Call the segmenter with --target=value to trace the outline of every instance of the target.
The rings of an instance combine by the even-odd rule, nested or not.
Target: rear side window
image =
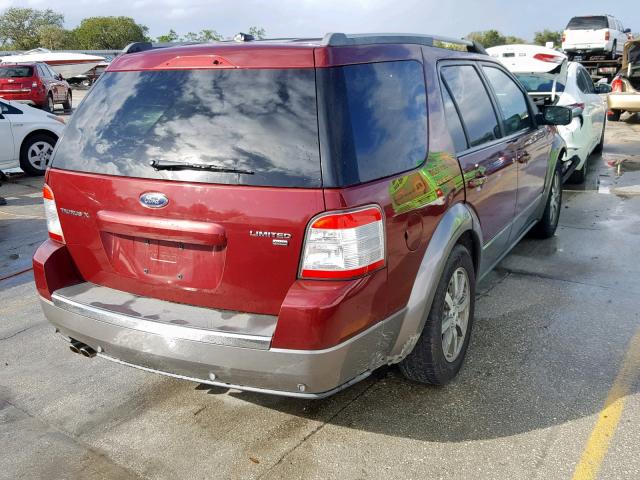
[[[463,127],[458,113],[451,97],[446,87],[443,87],[443,97],[444,111],[447,123],[454,145],[456,153],[462,152],[467,149],[467,143]]]
[[[33,76],[33,67],[29,66],[16,66],[14,67],[0,67],[0,78],[27,78]]]
[[[315,73],[313,69],[216,69],[212,70],[193,70],[114,72],[106,72],[94,86],[70,121],[60,142],[53,163],[55,168],[122,176],[213,183],[302,187],[319,187],[321,183],[316,103]],[[188,169],[182,170],[156,170],[149,164],[153,162],[177,162],[237,170],[231,173]]]
[[[584,17],[573,17],[568,24],[566,28],[568,30],[574,30],[605,29],[609,28],[608,24],[608,20],[606,16],[586,16]]]
[[[525,95],[511,78],[499,69],[492,67],[483,67],[486,76],[493,89],[501,111],[504,129],[507,136],[531,127],[532,124],[527,102]]]
[[[427,150],[427,116],[425,83],[422,65],[415,61],[397,61],[317,69],[321,109],[321,130],[325,136],[322,142],[322,160],[332,171],[325,180],[327,187],[333,184],[342,186],[371,181],[415,168],[424,162]]]
[[[442,67],[442,75],[460,112],[468,137],[469,147],[474,147],[498,139],[500,135],[498,121],[488,94],[475,68],[470,65],[461,65],[457,66]]]
[[[579,68],[577,78],[577,82],[580,89],[583,93],[591,94],[595,94],[595,88],[591,79],[585,69]]]

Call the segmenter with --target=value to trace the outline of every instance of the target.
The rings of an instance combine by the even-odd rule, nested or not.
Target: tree
[[[254,37],[256,39],[264,39],[266,35],[266,32],[264,28],[255,26],[251,26],[249,29],[248,33]]]
[[[50,9],[42,10],[15,7],[6,9],[4,13],[0,16],[0,45],[5,46],[9,45],[16,50],[28,50],[38,47],[40,41],[39,34],[39,30],[44,27],[51,26],[63,28],[64,16]]]
[[[64,29],[56,25],[46,25],[39,28],[38,30],[39,46],[52,50],[55,50],[74,47],[73,42],[73,36],[70,31]]]
[[[170,29],[170,30],[167,34],[158,36],[156,40],[157,42],[162,43],[166,43],[175,42],[179,40],[179,35],[172,29]]]
[[[74,32],[78,48],[85,49],[121,49],[130,43],[148,40],[146,35],[149,29],[146,26],[138,24],[130,17],[91,17],[83,20]]]
[[[479,43],[486,48],[505,44],[526,43],[526,41],[520,38],[513,36],[504,36],[498,30],[492,30],[473,32],[467,35],[467,39],[475,41]]]
[[[540,32],[535,32],[534,43],[538,45],[545,46],[547,42],[553,42],[555,47],[560,47],[562,40],[562,32],[549,30],[550,29],[545,29]]]
[[[189,32],[182,37],[182,40],[188,42],[202,42],[202,43],[222,40],[223,37],[215,30],[204,29],[197,33]]]

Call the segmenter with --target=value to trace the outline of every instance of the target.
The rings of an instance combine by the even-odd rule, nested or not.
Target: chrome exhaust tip
[[[81,348],[82,348],[84,344],[75,340],[72,340],[69,347],[72,352],[75,353],[80,354],[81,352]]]
[[[92,358],[96,356],[97,352],[92,348],[86,345],[85,345],[80,348],[80,353],[84,356],[88,358]]]

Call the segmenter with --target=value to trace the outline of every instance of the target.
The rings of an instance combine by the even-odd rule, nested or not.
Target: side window
[[[57,73],[53,70],[52,70],[48,65],[44,67],[48,70],[49,77],[54,78],[56,78]]]
[[[442,76],[451,93],[459,109],[468,137],[469,146],[474,147],[500,138],[500,131],[497,118],[488,94],[476,69],[470,65],[442,67]]]
[[[580,89],[583,93],[591,94],[595,94],[595,89],[592,81],[590,77],[587,72],[582,68],[578,68],[578,85]]]
[[[483,69],[487,78],[495,93],[500,109],[504,126],[505,134],[507,136],[531,127],[532,123],[527,101],[524,93],[510,77],[502,71],[497,68],[484,66]]]
[[[447,87],[443,85],[442,88],[444,112],[449,131],[453,141],[456,154],[467,149],[467,141],[462,124],[454,103],[448,91]]]
[[[45,69],[43,65],[37,65],[38,71],[42,79],[43,78],[49,78],[49,74],[47,70]]]

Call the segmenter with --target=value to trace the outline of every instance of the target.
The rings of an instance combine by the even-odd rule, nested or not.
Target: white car
[[[566,126],[559,126],[558,130],[567,145],[569,159],[573,159],[576,167],[570,181],[576,183],[584,182],[586,174],[586,161],[592,152],[602,150],[606,117],[606,101],[600,94],[608,93],[611,88],[607,85],[595,85],[583,66],[576,62],[569,62],[566,55],[552,49],[531,45],[506,45],[486,49],[488,54],[499,59],[521,82],[535,103],[539,105],[557,105],[571,108],[575,114],[572,122]]]
[[[49,163],[53,149],[65,126],[64,120],[62,118],[32,107],[0,98],[0,171],[19,167],[26,173],[30,175],[43,175]]]
[[[594,56],[606,56],[611,59],[615,59],[622,55],[624,46],[629,38],[630,29],[624,28],[621,22],[611,15],[600,15],[596,16],[584,16],[572,17],[562,35],[562,48],[571,60],[580,61],[587,60]]]

